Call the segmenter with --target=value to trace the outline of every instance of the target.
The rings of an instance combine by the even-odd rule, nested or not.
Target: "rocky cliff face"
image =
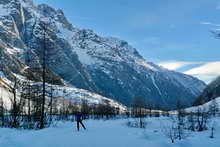
[[[56,82],[60,84],[64,83],[74,87],[88,90],[119,101],[124,104],[129,105],[133,97],[137,96],[145,98],[148,103],[155,107],[166,108],[174,108],[178,99],[187,106],[190,106],[198,95],[200,95],[205,86],[203,82],[193,77],[165,69],[147,61],[138,53],[136,49],[131,46],[125,41],[109,37],[102,37],[98,35],[91,30],[83,29],[78,29],[68,22],[62,10],[56,10],[44,4],[36,6],[31,0],[0,0],[0,41],[3,57],[7,62],[0,62],[1,66],[9,72],[20,74],[24,74],[23,69],[27,69],[40,68],[42,60],[42,51],[46,50],[48,70],[52,78],[55,76],[61,78]],[[34,71],[32,71],[34,76],[37,76]]]

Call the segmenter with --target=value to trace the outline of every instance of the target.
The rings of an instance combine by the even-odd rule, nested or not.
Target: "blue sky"
[[[147,61],[152,61],[158,63],[170,62],[193,63],[191,64],[184,64],[184,69],[182,66],[174,70],[180,69],[185,71],[195,67],[194,65],[199,66],[203,64],[218,61],[220,60],[220,40],[214,38],[210,32],[210,30],[220,28],[214,24],[220,23],[220,0],[135,0],[58,0],[33,0],[37,3],[47,3],[53,7],[62,9],[69,20],[71,22],[76,26],[80,28],[87,28],[92,29],[99,34],[105,36],[113,36],[127,41],[137,49]]]

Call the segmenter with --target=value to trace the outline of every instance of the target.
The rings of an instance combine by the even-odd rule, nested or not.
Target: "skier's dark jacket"
[[[76,121],[81,121],[82,115],[83,114],[76,114]]]

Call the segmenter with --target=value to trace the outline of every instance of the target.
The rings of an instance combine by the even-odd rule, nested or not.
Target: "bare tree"
[[[185,120],[185,114],[186,114],[181,103],[180,99],[178,99],[177,102],[177,131],[178,139],[181,140],[184,134]]]
[[[188,128],[189,130],[194,131],[196,130],[196,122],[195,117],[193,112],[190,112],[187,118],[188,122],[187,125],[188,123]]]
[[[45,126],[45,112],[47,92],[46,84],[50,81],[49,78],[48,72],[49,62],[50,56],[56,53],[52,53],[53,48],[49,46],[50,44],[50,35],[53,31],[48,28],[47,26],[49,25],[50,21],[48,22],[41,21],[40,24],[39,24],[43,32],[42,37],[43,37],[43,41],[40,37],[40,42],[42,43],[42,47],[39,51],[41,62],[42,70],[42,99],[41,110],[40,125],[40,129],[43,129]]]
[[[12,91],[13,95],[13,99],[11,99],[12,105],[11,114],[12,112],[12,120],[13,118],[12,123],[12,127],[17,127],[18,124],[17,119],[19,111],[19,109],[17,103],[17,90],[18,86],[17,88],[18,84],[18,81],[16,77],[15,77],[14,81],[14,85]]]
[[[209,105],[209,110],[208,110],[210,114],[210,116],[215,117],[216,115],[219,111],[219,107],[217,101],[216,103],[216,99],[212,99],[210,104]]]
[[[170,122],[165,125],[162,125],[161,128],[164,135],[170,139],[172,143],[174,143],[177,137],[177,132],[176,125],[175,121],[172,121],[170,124]]]
[[[14,78],[14,84],[12,88],[12,91],[11,91],[13,95],[13,96],[14,97],[10,98],[12,106],[11,107],[11,116],[12,118],[11,123],[11,127],[15,128],[19,127],[20,124],[19,119],[20,114],[24,111],[23,110],[25,103],[25,99],[24,101],[23,97],[17,97],[18,95],[17,91],[18,91],[21,84],[21,81],[18,80],[16,76]]]
[[[83,98],[81,104],[81,113],[82,113],[84,118],[82,119],[84,119],[88,116],[90,112],[90,108],[88,104],[88,100],[87,100]]]
[[[208,114],[207,110],[204,108],[200,108],[200,106],[197,110],[196,114],[197,120],[197,125],[196,123],[197,126],[196,127],[198,131],[202,131],[207,130],[208,127],[207,126],[209,117]]]
[[[145,126],[143,118],[145,117],[146,105],[145,100],[143,98],[139,97],[134,97],[131,104],[132,114],[135,118],[139,118],[139,125],[137,125],[141,128],[144,128]]]
[[[3,127],[5,124],[5,113],[4,102],[2,96],[0,98],[0,112],[1,126]]]
[[[51,84],[50,87],[49,94],[49,98],[50,98],[48,106],[49,110],[49,122],[52,123],[53,108],[54,103],[53,105],[54,101],[54,99],[53,101],[54,97],[53,93],[54,95],[54,90],[55,90],[53,85]],[[52,81],[51,81],[51,83],[54,83]]]

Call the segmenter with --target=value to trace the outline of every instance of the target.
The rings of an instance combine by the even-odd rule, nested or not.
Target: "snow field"
[[[162,117],[158,118],[147,118],[147,125],[146,129],[132,128],[127,127],[126,124],[128,120],[124,119],[118,120],[109,120],[105,121],[101,120],[88,120],[83,122],[88,130],[84,130],[81,128],[80,132],[77,132],[75,122],[59,122],[57,127],[53,127],[42,130],[35,131],[10,129],[6,129],[4,128],[0,129],[0,145],[4,147],[200,147],[219,147],[220,143],[219,136],[220,138],[219,126],[217,126],[216,131],[215,138],[209,139],[210,131],[198,132],[191,133],[186,139],[176,142],[172,144],[170,140],[161,132],[161,125],[169,123],[169,119]]]

